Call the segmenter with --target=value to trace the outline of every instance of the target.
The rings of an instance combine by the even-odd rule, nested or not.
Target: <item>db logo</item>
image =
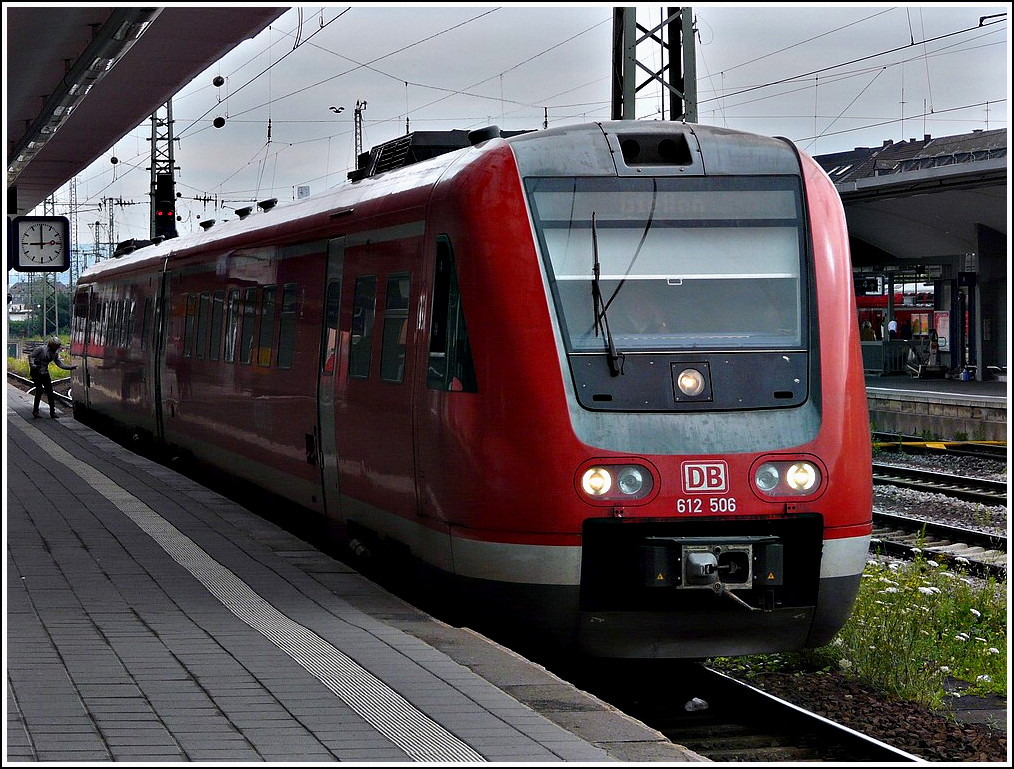
[[[682,467],[683,487],[684,493],[719,493],[728,491],[728,472],[726,462],[683,462]]]

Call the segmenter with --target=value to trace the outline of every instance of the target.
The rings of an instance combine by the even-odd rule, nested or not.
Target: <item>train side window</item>
[[[442,236],[437,241],[432,313],[431,319],[427,386],[431,389],[450,391],[474,392],[478,389],[457,279],[452,247],[449,240]]]
[[[89,295],[86,290],[81,290],[74,296],[74,311],[72,329],[73,337],[73,341],[78,344],[86,344],[85,331],[87,327],[87,319]]]
[[[217,290],[213,293],[212,300],[211,322],[210,329],[210,345],[208,353],[209,360],[217,361],[219,358],[219,353],[221,345],[222,323],[223,316],[224,294],[224,290]]]
[[[195,340],[195,328],[198,304],[198,297],[195,295],[186,295],[186,311],[184,335],[184,357],[192,357]]]
[[[205,358],[206,354],[210,326],[211,308],[211,294],[208,292],[203,292],[200,296],[196,335],[196,357],[201,359]]]
[[[377,280],[375,276],[362,276],[357,279],[355,284],[349,365],[349,376],[364,379],[369,377],[371,360],[373,327],[375,320],[375,308]]]
[[[289,283],[284,285],[281,299],[278,344],[277,364],[279,368],[291,368],[294,354],[296,334],[297,304],[297,283]]]
[[[258,350],[257,363],[261,366],[270,366],[271,362],[274,324],[276,287],[272,286],[264,288],[261,309],[260,331],[258,341]]]
[[[133,346],[133,342],[135,329],[136,309],[136,301],[132,299],[128,301],[128,310],[126,332],[126,346],[130,347]]]
[[[92,296],[89,306],[89,327],[87,339],[87,344],[97,344],[98,336],[98,323],[100,315],[100,303],[97,297]]]
[[[149,335],[151,333],[152,315],[152,299],[148,296],[144,301],[142,319],[142,325],[140,345],[142,350],[148,349]]]
[[[234,362],[236,340],[237,336],[237,329],[239,322],[239,293],[238,289],[229,289],[226,309],[225,332],[223,358],[225,362],[230,363]]]
[[[122,325],[123,303],[121,299],[112,304],[110,340],[113,347],[122,347],[122,338],[121,329]]]
[[[341,281],[333,281],[328,284],[325,306],[325,322],[324,335],[322,340],[321,373],[328,375],[334,375],[339,336],[338,331],[340,313]]]
[[[410,276],[406,274],[389,275],[387,282],[381,361],[380,380],[398,384],[404,380],[410,289]]]
[[[249,364],[252,358],[253,343],[255,336],[255,326],[257,315],[257,288],[247,288],[244,292],[242,308],[242,321],[240,345],[240,363]]]

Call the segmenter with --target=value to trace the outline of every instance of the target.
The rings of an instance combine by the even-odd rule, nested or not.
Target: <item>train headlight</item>
[[[586,471],[582,477],[581,486],[585,493],[593,497],[601,497],[609,492],[612,486],[612,476],[608,469],[599,467],[594,467]]]
[[[781,460],[777,459],[768,459],[755,466],[753,474],[753,483],[755,490],[762,498],[805,497],[814,497],[822,491],[823,474],[817,462],[804,459]]]
[[[815,466],[807,462],[796,463],[789,467],[786,476],[786,480],[789,486],[794,490],[802,492],[807,492],[814,488],[819,479],[819,472]]]
[[[651,496],[656,487],[655,476],[647,466],[629,463],[599,464],[587,466],[583,471],[579,471],[578,486],[583,497],[589,501],[613,503],[643,501]]]
[[[688,397],[695,397],[701,394],[705,388],[706,380],[701,372],[692,368],[687,368],[679,373],[676,380],[679,390]]]

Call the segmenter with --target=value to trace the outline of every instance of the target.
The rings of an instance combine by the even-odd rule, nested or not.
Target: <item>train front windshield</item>
[[[801,349],[805,343],[805,243],[799,178],[779,177],[656,178],[648,179],[556,178],[528,179],[528,189],[538,235],[544,252],[562,329],[570,352],[601,352],[607,332],[622,352],[721,349]]]

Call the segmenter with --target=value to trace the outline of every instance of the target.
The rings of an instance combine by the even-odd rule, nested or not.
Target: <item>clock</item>
[[[14,255],[14,269],[21,272],[52,272],[67,271],[70,266],[70,227],[68,217],[58,216],[21,216],[13,218],[11,251]]]

